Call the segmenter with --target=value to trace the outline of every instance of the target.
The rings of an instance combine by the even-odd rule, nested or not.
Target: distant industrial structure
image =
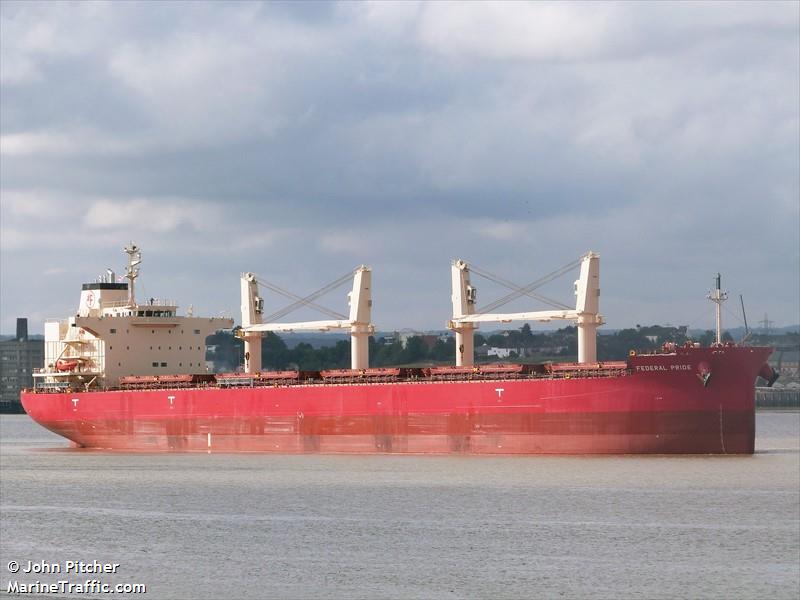
[[[17,318],[16,335],[14,339],[0,341],[0,413],[24,413],[20,400],[21,389],[33,387],[33,370],[42,367],[44,359],[44,339],[29,339],[27,318]]]

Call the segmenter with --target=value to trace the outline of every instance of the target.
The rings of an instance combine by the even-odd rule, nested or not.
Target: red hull
[[[310,453],[579,454],[594,453],[752,453],[754,448],[754,385],[757,374],[772,350],[766,348],[727,347],[703,349],[679,349],[676,354],[634,356],[629,359],[627,374],[610,377],[548,378],[348,384],[317,384],[227,389],[216,387],[74,393],[22,393],[22,402],[29,415],[42,425],[84,447],[121,450]],[[704,382],[704,370],[710,370],[711,376]]]

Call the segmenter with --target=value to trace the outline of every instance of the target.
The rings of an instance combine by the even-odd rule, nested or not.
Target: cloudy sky
[[[713,327],[713,306],[704,298],[718,270],[731,296],[724,319],[737,326],[742,293],[751,322],[768,315],[778,326],[800,322],[800,3],[778,3],[415,3],[350,3],[1,3],[0,331],[12,333],[16,316],[28,316],[36,333],[46,318],[64,317],[76,310],[80,284],[124,263],[123,245],[132,239],[143,248],[142,293],[194,305],[196,314],[238,314],[239,272],[252,271],[281,286],[305,295],[364,262],[374,267],[374,320],[379,328],[441,328],[449,315],[449,263],[459,257],[523,285],[591,250],[601,254],[601,309],[611,328],[654,323]],[[566,276],[542,290],[569,304],[573,277]],[[476,278],[480,305],[504,294],[502,289]],[[345,313],[344,289],[324,298],[324,304]],[[547,308],[532,301],[509,305],[508,310]],[[268,295],[268,310],[286,304]]]

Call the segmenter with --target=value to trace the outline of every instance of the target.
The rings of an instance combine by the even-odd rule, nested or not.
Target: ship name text
[[[635,369],[636,371],[647,372],[659,371],[663,372],[670,371],[689,371],[693,370],[691,364],[673,364],[671,365],[636,365]]]

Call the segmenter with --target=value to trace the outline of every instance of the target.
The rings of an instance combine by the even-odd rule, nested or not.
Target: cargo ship
[[[719,281],[709,297],[717,304],[717,342],[711,346],[665,344],[659,353],[630,353],[626,361],[598,362],[596,355],[596,329],[604,322],[599,311],[599,256],[591,251],[559,271],[511,292],[504,300],[527,296],[544,298],[533,291],[542,283],[579,265],[575,309],[554,303],[554,310],[504,314],[476,309],[476,289],[470,282],[470,264],[460,260],[451,263],[453,315],[447,324],[456,336],[456,365],[420,368],[369,368],[368,339],[372,332],[371,270],[364,265],[337,281],[353,280],[348,316],[325,309],[314,302],[321,293],[298,297],[247,272],[241,276],[242,325],[234,331],[244,342],[244,358],[240,372],[208,373],[205,361],[205,338],[215,331],[233,328],[233,319],[178,315],[176,302],[152,298],[139,303],[134,294],[141,261],[141,250],[131,243],[125,275],[119,278],[110,270],[96,282],[83,284],[77,315],[45,323],[45,366],[34,374],[35,387],[20,394],[23,407],[36,422],[83,448],[131,451],[315,453],[518,454],[752,454],[755,447],[755,381],[760,375],[771,385],[778,375],[766,364],[772,348],[722,343],[719,310],[724,297]],[[474,364],[473,335],[480,323],[547,320],[568,319],[578,324],[577,362],[534,364]],[[350,330],[352,369],[266,371],[261,368],[261,339],[265,331]],[[285,323],[276,321],[287,309],[266,317],[259,284],[295,300],[288,309],[307,305],[328,313],[332,320]]]

